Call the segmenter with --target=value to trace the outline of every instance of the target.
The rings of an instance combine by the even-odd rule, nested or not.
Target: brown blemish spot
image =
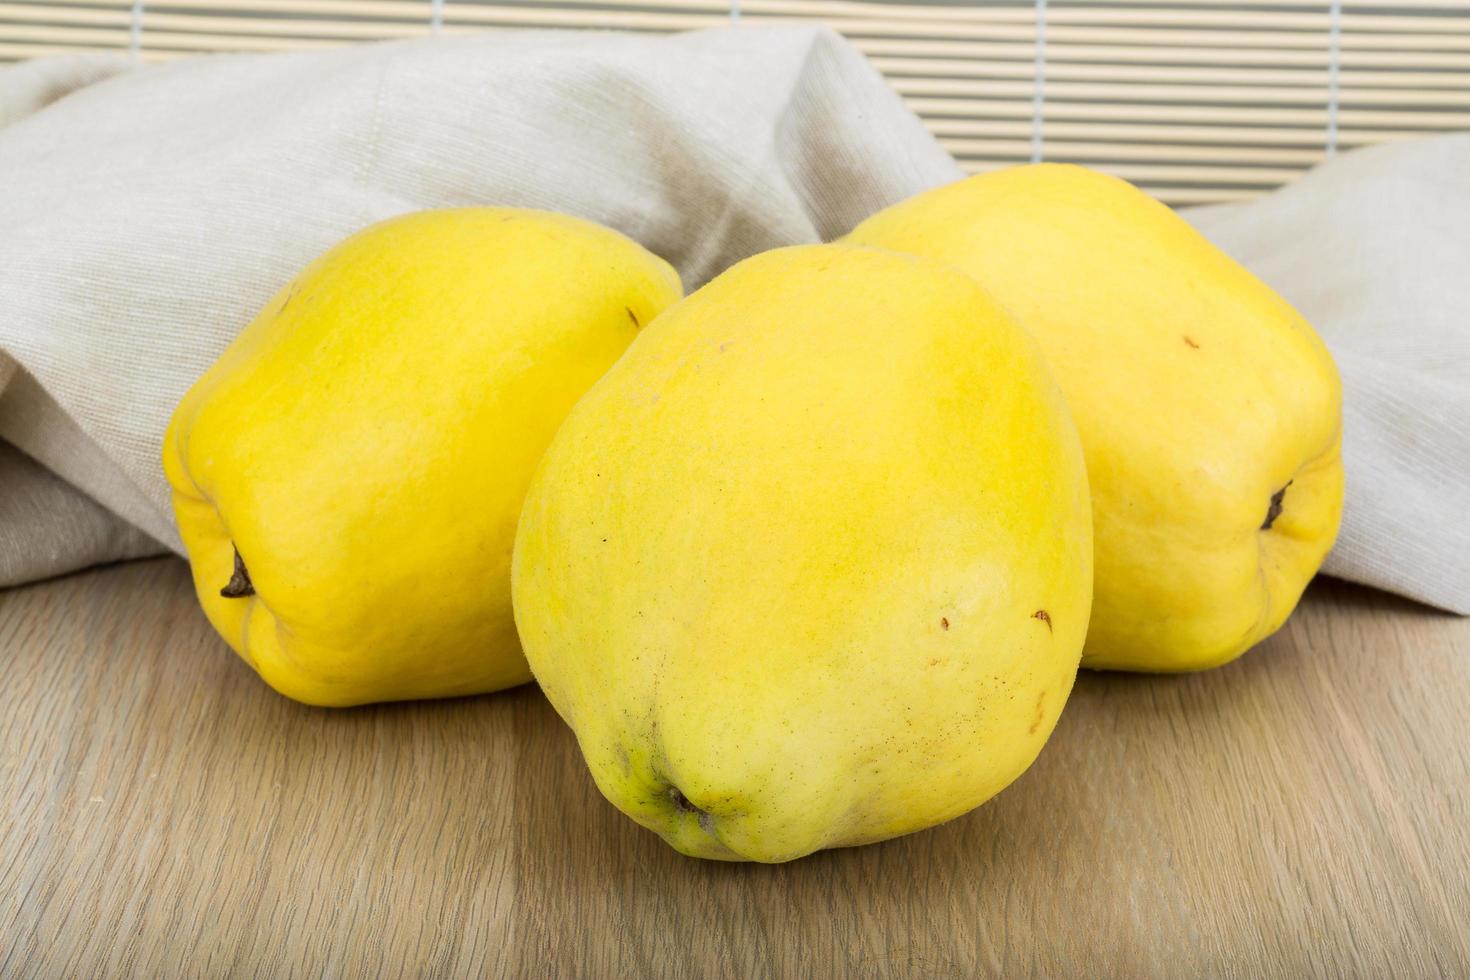
[[[286,297],[281,304],[277,312],[278,316],[284,313],[287,308],[299,293],[300,289],[299,283],[290,287]]]
[[[1044,704],[1047,691],[1043,690],[1038,696],[1036,707],[1036,717],[1028,730],[1028,734],[1035,734],[1044,719]]]
[[[1053,632],[1052,621],[1047,611],[1043,609],[1039,609],[1033,614],[1032,618],[1036,619],[1044,623],[1047,627],[1049,632]]]
[[[1261,530],[1270,530],[1277,519],[1283,511],[1284,494],[1294,481],[1288,481],[1285,485],[1274,493],[1269,500],[1268,510]]]
[[[1192,338],[1186,335],[1182,339],[1186,345],[1193,349],[1199,349],[1200,345]]]
[[[939,658],[934,658],[929,661],[929,667],[937,666],[943,661]]]
[[[625,306],[625,311],[636,329],[641,329],[642,324],[636,314],[631,308]]]
[[[942,617],[940,623],[941,629],[947,631],[949,628],[949,622],[946,617]]]
[[[235,549],[232,577],[224,588],[220,589],[220,596],[227,598],[235,598],[246,597],[254,595],[255,591],[247,569],[237,549]]]

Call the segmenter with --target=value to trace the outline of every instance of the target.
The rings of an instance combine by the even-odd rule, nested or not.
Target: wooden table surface
[[[0,594],[0,976],[201,975],[819,976],[1230,975],[1466,976],[1470,971],[1470,623],[1360,588],[1319,581],[1285,631],[1234,665],[1202,675],[1167,678],[1083,673],[1056,733],[1036,765],[997,800],[948,826],[881,845],[821,854],[784,866],[725,865],[685,859],[604,803],[580,761],[573,738],[534,687],[482,698],[337,711],[304,708],[272,694],[213,635],[195,605],[184,564],[172,559],[131,563]]]

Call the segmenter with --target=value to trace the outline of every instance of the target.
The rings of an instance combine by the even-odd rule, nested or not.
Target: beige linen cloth
[[[369,45],[322,52],[207,57],[144,68],[120,57],[52,58],[0,72],[0,585],[22,582],[109,560],[180,549],[158,460],[161,437],[176,400],[277,288],[316,255],[361,226],[397,213],[431,207],[492,203],[562,210],[614,226],[671,260],[692,289],[740,258],[773,246],[835,238],[876,209],[960,175],[954,164],[855,49],[823,28],[726,29],[664,38],[603,33],[507,33]],[[1332,346],[1347,382],[1348,512],[1328,572],[1466,613],[1470,598],[1470,135],[1353,153],[1258,203],[1196,212],[1191,220],[1302,308]]]

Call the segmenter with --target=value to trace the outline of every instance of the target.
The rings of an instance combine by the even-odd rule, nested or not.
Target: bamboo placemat
[[[0,1],[0,62],[74,51],[123,50],[153,62],[204,52],[310,49],[370,40],[510,28],[604,28],[664,32],[737,24],[823,22],[847,36],[886,76],[967,170],[976,172],[1040,158],[1085,163],[1130,179],[1173,205],[1247,199],[1288,181],[1326,157],[1349,147],[1470,127],[1470,0],[1422,0],[1371,4],[1130,0],[938,5],[820,0],[580,0],[574,3],[437,0],[76,0],[42,3]]]

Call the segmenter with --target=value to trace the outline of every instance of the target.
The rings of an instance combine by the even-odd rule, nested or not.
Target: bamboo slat
[[[741,25],[821,23],[850,37],[965,168],[973,173],[1030,159],[1038,145],[1044,157],[1086,163],[1135,181],[1174,205],[1246,199],[1290,180],[1337,149],[1470,126],[1470,0],[1384,0],[1335,8],[1327,2],[1278,3],[1266,0],[1051,0],[1044,9],[1022,2],[949,5],[855,0],[738,0]],[[0,0],[0,63],[74,52],[131,51],[143,61],[163,61],[208,52],[312,50],[348,43],[427,36],[433,29],[431,0],[145,0],[136,19],[132,0]],[[517,28],[611,28],[660,33],[722,26],[732,21],[731,0],[604,0],[484,2],[445,0],[440,30],[454,34]]]

